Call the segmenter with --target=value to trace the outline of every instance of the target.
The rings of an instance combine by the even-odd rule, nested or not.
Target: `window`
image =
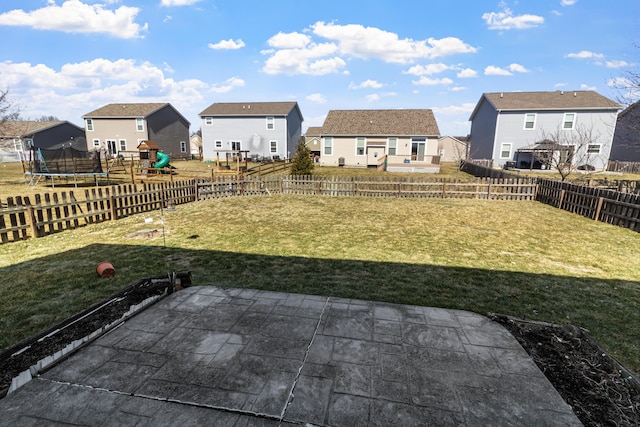
[[[328,156],[332,155],[333,142],[332,137],[324,137],[323,140],[323,154]]]
[[[86,119],[86,130],[88,131],[92,131],[94,130],[93,121],[92,119]]]
[[[510,159],[511,157],[511,152],[512,144],[510,143],[503,143],[501,144],[500,157],[502,159]]]
[[[357,137],[356,140],[356,155],[357,155],[361,156],[365,154],[365,138],[363,137]]]
[[[231,149],[234,151],[240,151],[241,149],[241,142],[239,141],[230,141],[231,145]]]
[[[205,125],[209,126],[213,125],[213,117],[205,117],[204,120]]]
[[[222,141],[220,140],[216,140],[215,143],[215,147],[218,148],[222,148]]]
[[[533,129],[535,128],[535,124],[536,114],[534,113],[527,113],[526,115],[525,113],[525,118],[524,129]]]
[[[180,149],[181,153],[186,153],[187,151],[187,146],[185,141],[180,141]]]
[[[93,145],[94,149],[99,149],[100,145],[100,139],[93,139]]]
[[[388,154],[391,155],[396,155],[397,151],[397,138],[389,138],[388,141]]]
[[[270,143],[270,152],[273,153],[277,153],[277,141],[275,140],[271,140]]]
[[[119,150],[122,151],[126,151],[127,149],[126,144],[126,140],[124,139],[120,139],[119,142]]]
[[[144,131],[144,123],[142,118],[136,118],[136,130],[139,131]]]
[[[574,129],[576,114],[574,113],[566,113],[564,114],[563,125],[563,129]]]
[[[272,130],[275,128],[274,117],[270,116],[268,117],[266,117],[266,129],[268,130]]]
[[[589,144],[587,148],[587,153],[592,154],[600,154],[601,148],[601,144]]]

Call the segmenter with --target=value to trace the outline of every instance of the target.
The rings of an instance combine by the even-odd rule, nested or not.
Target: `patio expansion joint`
[[[267,419],[275,421],[282,421],[278,416],[240,409],[214,405],[164,397],[154,396],[127,392],[82,384],[68,382],[51,379],[47,379],[49,382],[60,385],[79,388],[118,395],[135,397],[143,399],[189,406],[194,407],[214,410],[241,415]]]
[[[304,356],[301,363],[295,378],[294,379],[288,396],[280,416],[280,422],[284,421],[285,414],[289,406],[294,398],[294,390],[300,377],[305,364],[310,352],[311,347],[317,335],[329,301],[330,297],[327,297],[324,302],[324,304],[313,333],[305,352]]]

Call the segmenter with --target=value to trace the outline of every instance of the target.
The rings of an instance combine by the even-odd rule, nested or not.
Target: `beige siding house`
[[[435,173],[439,172],[438,140],[439,136],[439,129],[432,111],[428,109],[399,109],[395,110],[330,110],[320,131],[321,147],[320,166],[371,167],[385,168],[390,171],[427,172]]]
[[[120,103],[106,105],[83,116],[88,149],[106,150],[107,155],[111,156],[121,153],[136,155],[138,144],[146,140],[153,140],[161,150],[172,158],[185,158],[190,157],[189,140],[189,129],[190,123],[170,103]]]
[[[305,135],[305,142],[307,146],[313,155],[319,157],[321,153],[321,135],[322,127],[309,127]]]
[[[469,153],[469,146],[466,137],[462,137],[442,136],[438,142],[438,152],[441,162],[458,162],[461,160],[467,160]]]

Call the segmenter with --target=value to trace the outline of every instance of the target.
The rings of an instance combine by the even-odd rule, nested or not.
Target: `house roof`
[[[524,111],[555,110],[587,110],[600,109],[618,110],[622,108],[619,104],[601,95],[594,91],[555,91],[551,92],[504,92],[484,93],[478,102],[469,119],[472,120],[484,100],[490,103],[495,110],[500,111]]]
[[[432,111],[428,109],[398,109],[394,110],[330,110],[320,131],[323,135],[400,135],[440,135],[439,129]]]
[[[638,101],[628,106],[622,111],[618,114],[618,118],[619,118],[623,117],[640,107],[640,101]]]
[[[80,129],[83,129],[67,121],[6,121],[0,124],[0,136],[5,137],[21,137],[31,135],[59,125],[67,123]]]
[[[307,137],[317,137],[321,135],[322,133],[322,127],[309,127],[305,135]]]
[[[115,103],[113,104],[109,104],[84,115],[83,118],[113,118],[117,117],[122,118],[146,117],[164,107],[171,104],[165,103]]]
[[[140,150],[149,150],[151,149],[156,150],[160,150],[160,148],[154,141],[150,140],[143,140],[138,144],[137,148]]]
[[[214,103],[198,114],[201,116],[286,116],[294,109],[298,109],[301,119],[302,117],[298,107],[297,102],[246,102],[242,103]]]

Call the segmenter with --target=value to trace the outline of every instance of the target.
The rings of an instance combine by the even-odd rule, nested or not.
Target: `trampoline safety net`
[[[71,147],[67,147],[55,150],[47,149],[33,148],[32,156],[33,166],[33,171],[45,174],[85,174],[90,173],[99,174],[103,173],[100,155],[100,151],[83,151],[75,149]]]

